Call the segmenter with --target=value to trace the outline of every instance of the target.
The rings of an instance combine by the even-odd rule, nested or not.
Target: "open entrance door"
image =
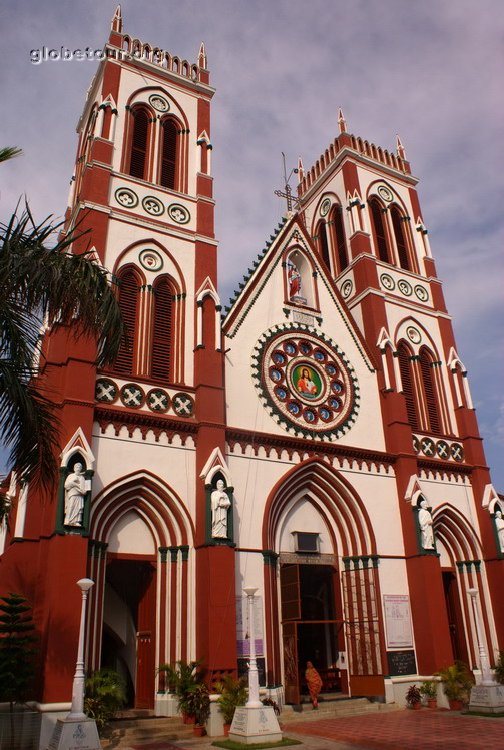
[[[342,629],[343,621],[336,618],[335,587],[335,571],[332,566],[319,564],[307,565],[283,564],[280,571],[281,584],[285,698],[287,703],[296,704],[301,703],[303,694],[309,693],[304,678],[307,661],[311,661],[319,672],[323,681],[323,692],[339,692],[341,688],[341,676],[337,664],[340,650],[344,650]]]
[[[457,581],[455,574],[450,571],[443,571],[442,574],[445,598],[454,660],[459,660],[469,665],[469,659],[465,635]]]
[[[131,707],[150,709],[154,707],[155,687],[155,633],[156,611],[156,570],[154,562],[138,559],[121,559],[119,556],[110,560],[106,570],[106,580],[101,664],[115,669],[123,675],[128,685],[128,702]]]

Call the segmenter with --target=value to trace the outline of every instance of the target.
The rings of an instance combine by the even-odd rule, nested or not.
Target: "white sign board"
[[[384,595],[384,605],[386,629],[387,641],[387,648],[398,648],[413,647],[410,606],[409,596],[405,595]]]

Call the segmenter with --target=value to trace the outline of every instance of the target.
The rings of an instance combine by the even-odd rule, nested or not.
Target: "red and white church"
[[[341,111],[338,134],[309,171],[299,164],[297,196],[225,310],[219,299],[212,185],[210,109],[213,95],[203,43],[193,64],[125,33],[119,6],[78,126],[79,143],[66,226],[89,229],[96,259],[110,271],[130,335],[112,369],[96,370],[94,347],[57,324],[44,335],[40,369],[57,405],[63,427],[57,453],[61,469],[58,494],[49,502],[28,487],[12,487],[13,507],[9,528],[0,531],[0,590],[20,592],[31,602],[42,648],[36,699],[41,710],[55,716],[69,709],[80,620],[79,578],[92,578],[85,635],[87,669],[111,666],[125,674],[133,707],[154,709],[164,688],[155,668],[166,661],[201,659],[214,679],[243,669],[249,649],[243,587],[255,585],[256,641],[262,683],[279,702],[298,703],[302,694],[306,661],[311,659],[324,678],[325,690],[400,701],[406,686],[459,659],[477,669],[479,647],[475,617],[467,589],[477,588],[484,646],[492,664],[504,642],[502,502],[491,484],[464,365],[460,360],[410,166],[400,140],[395,154],[349,133]],[[88,243],[87,236],[74,244],[77,253]]]

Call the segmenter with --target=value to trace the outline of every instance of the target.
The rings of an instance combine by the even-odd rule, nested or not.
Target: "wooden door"
[[[136,675],[135,708],[154,709],[155,687],[155,626],[156,604],[156,579],[154,567],[150,564],[142,563],[140,572],[141,578],[140,596],[138,604],[138,624],[136,648]]]
[[[296,620],[301,619],[301,599],[299,566],[295,564],[282,565],[280,572],[283,637],[285,699],[288,704],[300,704],[300,683],[298,665],[298,653],[297,642],[298,636]]]

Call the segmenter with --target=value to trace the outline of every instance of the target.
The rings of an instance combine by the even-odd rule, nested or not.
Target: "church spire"
[[[207,70],[207,57],[204,42],[201,42],[198,55],[198,66],[203,69]]]
[[[298,160],[297,175],[298,173],[298,183],[302,181],[304,177],[304,168],[303,163],[301,157],[299,157]]]
[[[343,112],[341,108],[339,108],[338,119],[339,129],[340,133],[344,133],[347,132],[347,124]]]
[[[115,10],[115,12],[111,22],[111,31],[119,33],[122,33],[122,17],[121,6],[118,4]]]
[[[397,155],[400,159],[405,160],[406,160],[406,154],[405,149],[402,143],[399,135],[397,135],[396,139],[396,143]]]

